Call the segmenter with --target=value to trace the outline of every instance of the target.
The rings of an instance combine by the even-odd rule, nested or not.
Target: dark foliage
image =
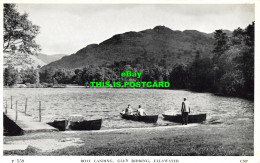
[[[235,96],[244,97],[248,98],[253,99],[254,91],[254,22],[244,29],[239,28],[235,30],[229,38],[222,30],[217,30],[214,37],[216,40],[216,44],[212,54],[214,54],[212,58],[202,58],[197,54],[193,62],[189,64],[179,65],[175,66],[172,70],[170,76],[171,84],[172,88],[184,89],[188,89],[201,92],[205,91],[230,96]]]
[[[29,54],[33,54],[37,53],[40,49],[38,44],[36,44],[35,39],[35,38],[39,33],[39,26],[32,24],[32,22],[28,20],[28,15],[27,13],[21,14],[17,11],[16,6],[15,4],[4,4],[4,30],[3,34],[4,38],[3,47],[4,52],[12,52],[17,50],[18,51]]]
[[[13,67],[12,66],[8,66],[8,67],[4,69],[4,75],[3,73],[4,77],[4,85],[7,86],[11,86],[17,83],[18,79],[18,70],[17,70]]]

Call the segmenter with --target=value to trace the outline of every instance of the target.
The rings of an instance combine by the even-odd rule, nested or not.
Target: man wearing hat
[[[182,125],[185,125],[183,124],[187,125],[188,121],[188,115],[190,112],[190,108],[189,104],[186,100],[186,98],[184,98],[184,101],[182,103],[182,109],[181,107],[182,116],[183,122],[182,120]]]

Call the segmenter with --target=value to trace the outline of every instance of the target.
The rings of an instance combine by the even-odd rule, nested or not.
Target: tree
[[[154,71],[154,76],[153,76],[156,81],[163,81],[163,75],[162,77],[163,73],[163,68],[157,65],[155,65],[152,67],[153,73]]]
[[[235,30],[234,30],[233,34],[232,32],[231,43],[233,45],[239,45],[243,43],[245,33],[243,29],[239,28]]]
[[[38,85],[40,81],[39,74],[39,70],[35,69],[33,67],[29,68],[25,69],[26,70],[21,69],[19,73],[19,76],[21,80],[21,82],[25,84],[26,83],[34,84]]]
[[[81,78],[82,70],[78,69],[74,70],[75,75],[75,79],[74,79],[77,84],[81,83],[80,80],[81,82]]]
[[[232,35],[229,39],[227,43],[223,44],[224,48],[228,43],[228,49],[222,52],[221,56],[218,56],[216,66],[219,69],[216,71],[214,71],[214,85],[216,85],[219,93],[227,95],[236,96],[240,96],[252,98],[254,93],[254,23],[250,24],[244,29],[239,28],[235,30]],[[219,49],[225,49],[220,47],[219,47]]]
[[[18,79],[18,72],[14,67],[10,66],[8,66],[8,67],[4,69],[4,85],[8,86],[12,86],[16,84]]]
[[[64,69],[60,69],[56,70],[53,76],[53,80],[54,78],[56,82],[57,81],[58,84],[65,84],[66,82],[66,74]]]
[[[51,67],[49,68],[43,69],[41,73],[40,74],[40,78],[41,82],[53,83],[53,76],[55,72],[55,70]]]
[[[254,93],[254,38],[255,24],[253,21],[253,23],[248,25],[245,30],[245,36],[244,38],[245,46],[241,46],[243,47],[241,51],[242,55],[240,56],[238,56],[238,60],[237,61],[240,66],[241,71],[242,71],[245,78],[245,93],[253,95]]]
[[[243,74],[241,71],[237,70],[237,71],[228,72],[222,76],[219,86],[220,92],[226,95],[237,96],[242,96],[245,92],[244,93],[244,88],[245,82]]]
[[[216,60],[217,59],[228,49],[228,38],[226,34],[227,33],[225,33],[221,30],[216,30],[214,33],[214,37],[216,41],[214,51],[213,49],[213,53],[216,55],[214,56]]]
[[[254,35],[255,31],[255,22],[252,22],[252,24],[250,24],[246,27],[245,32],[247,37],[244,39],[246,40],[246,44],[251,47],[252,47],[253,50],[254,48],[254,41],[255,35],[254,37],[255,33]]]
[[[4,37],[3,48],[4,52],[9,52],[17,50],[24,53],[32,54],[36,54],[40,49],[39,45],[35,43],[35,38],[39,33],[39,31],[40,27],[36,25],[32,24],[32,22],[28,20],[28,15],[29,14],[25,13],[21,15],[16,9],[16,5],[14,4],[4,4]]]
[[[39,85],[40,80],[39,77],[39,72],[36,68],[34,71],[33,69],[32,82],[34,84]]]
[[[170,74],[170,85],[172,88],[181,89],[186,89],[188,87],[189,83],[189,77],[188,70],[188,66],[183,64],[178,65],[174,66]]]
[[[189,73],[190,89],[196,91],[211,91],[213,90],[214,80],[214,65],[211,58],[202,58],[200,59],[195,59],[193,63],[191,65],[189,69]]]

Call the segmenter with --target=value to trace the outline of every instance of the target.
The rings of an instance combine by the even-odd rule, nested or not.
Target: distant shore
[[[126,87],[128,88],[123,87],[119,88],[109,87],[110,88],[102,87],[94,87],[78,85],[74,85],[68,84],[69,85],[63,84],[54,85],[48,86],[43,86],[39,87],[34,85],[35,84],[28,85],[30,86],[25,86],[25,84],[21,85],[15,86],[4,86],[4,88],[90,88],[94,89],[92,88],[104,89],[102,88],[109,89],[122,89],[120,88],[127,89],[127,88],[134,89],[152,89],[169,90],[181,90],[194,92],[199,93],[210,93],[216,96],[227,97],[235,97],[245,99],[252,101],[254,101],[254,96],[253,94],[249,94],[244,97],[236,96],[231,96],[219,93],[209,92],[202,91],[202,92],[195,91],[187,89],[180,89],[162,88],[144,88],[142,87],[138,88],[134,88]]]

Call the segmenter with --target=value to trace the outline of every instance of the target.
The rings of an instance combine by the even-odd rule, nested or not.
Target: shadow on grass
[[[22,151],[18,151],[20,150],[16,151],[15,150],[13,151],[5,151],[4,150],[3,155],[10,156],[14,156],[18,155],[18,156],[22,155],[25,156],[23,155],[32,156],[37,154],[39,150],[38,149],[31,146],[29,146],[26,150]]]

